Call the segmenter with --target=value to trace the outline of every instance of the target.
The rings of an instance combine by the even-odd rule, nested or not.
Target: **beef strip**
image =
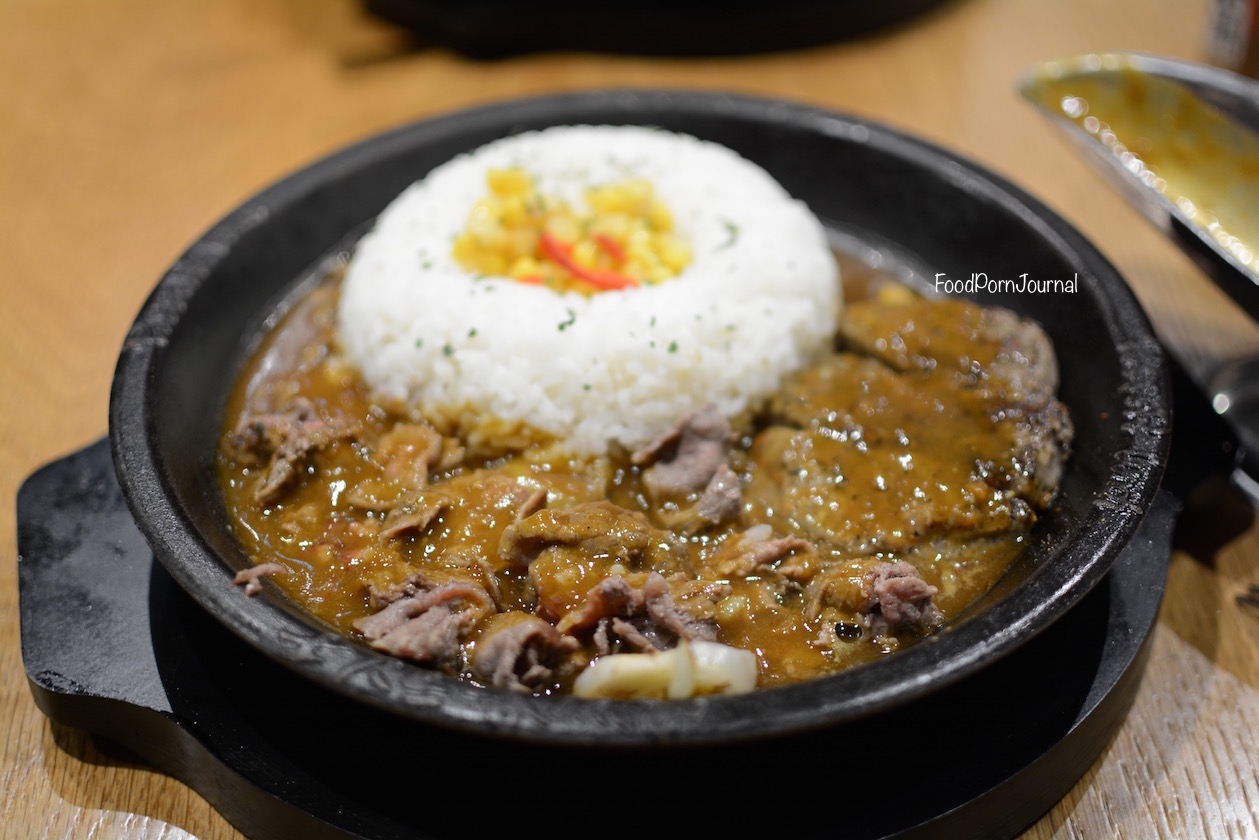
[[[655,501],[681,497],[704,490],[708,486],[721,467],[726,466],[732,434],[729,422],[714,405],[709,404],[681,418],[675,427],[647,445],[631,454],[631,463],[644,468],[642,481]]]
[[[438,463],[441,458],[443,449],[443,438],[436,430],[425,424],[400,423],[381,436],[374,454],[375,459],[383,464],[384,478],[389,481],[402,482],[420,488],[427,486],[430,469]]]
[[[244,585],[244,595],[252,597],[262,590],[261,578],[277,574],[286,574],[289,570],[284,566],[275,562],[266,562],[238,571],[235,575],[233,581],[234,585]]]
[[[668,536],[651,525],[642,514],[605,501],[595,501],[564,509],[544,509],[511,524],[503,532],[498,549],[500,559],[509,567],[522,568],[528,566],[544,552],[555,551],[571,553],[575,558],[598,557],[631,565],[642,558],[661,553],[660,547],[668,541]],[[664,550],[665,555],[673,553],[670,548]]]
[[[384,520],[380,536],[385,539],[395,538],[425,532],[440,515],[451,506],[451,499],[438,497],[430,499],[418,499],[407,505],[390,510]]]
[[[645,612],[651,627],[663,629],[676,637],[690,640],[701,639],[711,641],[716,641],[716,628],[712,623],[699,620],[676,605],[669,584],[662,575],[653,573],[648,576],[642,588]]]
[[[617,616],[628,618],[642,609],[643,600],[641,591],[634,589],[622,576],[612,576],[604,579],[588,591],[584,602],[580,609],[570,612],[558,622],[557,629],[566,633],[578,633],[593,627],[603,618]]]
[[[577,638],[559,632],[549,622],[527,613],[509,612],[496,617],[490,627],[483,632],[477,642],[473,662],[474,675],[487,684],[521,693],[533,693],[553,684],[557,680],[559,666],[568,655],[580,648]]]
[[[742,479],[729,465],[722,463],[694,504],[677,507],[673,505],[665,505],[653,508],[651,512],[652,518],[663,527],[683,535],[695,536],[728,523],[738,521],[743,511]]]
[[[721,463],[701,495],[695,509],[696,518],[702,523],[715,526],[731,521],[737,520],[742,509],[742,485],[739,476],[727,464]]]
[[[459,655],[461,637],[473,627],[479,618],[478,614],[469,610],[453,611],[447,604],[443,603],[431,607],[419,615],[409,620],[372,642],[372,647],[388,654],[418,662],[431,663],[448,663]]]
[[[639,652],[650,649],[661,650],[675,646],[679,638],[716,640],[716,629],[713,623],[700,619],[677,606],[667,580],[659,573],[650,573],[640,588],[634,588],[623,578],[617,576],[606,578],[589,590],[582,606],[563,617],[555,627],[561,632],[575,634],[591,631],[600,655],[613,652],[621,641],[629,649]]]
[[[938,590],[923,580],[913,565],[902,560],[891,563],[877,563],[867,573],[864,580],[865,600],[861,607],[862,623],[875,637],[902,631],[920,631],[937,628],[942,621],[942,616],[932,601]]]
[[[500,518],[505,522],[509,514],[513,520],[519,518],[520,511],[545,506],[547,490],[531,482],[523,482],[509,475],[491,470],[479,470],[450,478],[413,493],[404,501],[393,507],[385,516],[380,535],[383,540],[424,536],[439,517],[446,516],[465,521],[469,518]],[[463,526],[448,522],[446,526],[457,529]]]
[[[422,572],[412,572],[402,579],[384,583],[369,581],[367,586],[369,606],[374,612],[378,612],[393,603],[406,598],[412,598],[434,588],[438,585],[430,576]]]
[[[400,423],[380,437],[371,459],[382,468],[380,475],[359,481],[348,487],[344,494],[345,502],[364,510],[393,511],[408,504],[429,485],[431,473],[435,470],[448,469],[458,464],[463,456],[463,448],[456,439],[446,438],[426,424]]]
[[[548,500],[548,490],[544,487],[539,487],[518,508],[516,514],[516,521],[522,520],[545,508]]]
[[[393,601],[378,612],[355,621],[353,626],[371,642],[382,640],[389,633],[437,606],[453,601],[464,601],[469,607],[488,611],[494,608],[493,601],[483,588],[472,582],[452,582],[439,585],[411,596],[403,597]]]
[[[799,555],[814,555],[817,551],[811,542],[795,535],[775,537],[770,525],[762,523],[749,528],[736,537],[723,543],[709,565],[710,572],[721,578],[743,578]],[[789,565],[784,571],[791,577],[800,577],[806,567],[804,563]]]
[[[658,633],[648,632],[649,628],[641,627],[628,620],[617,617],[600,619],[593,636],[596,650],[601,655],[606,655],[614,652],[645,653],[666,649],[673,645]]]
[[[309,455],[339,439],[350,436],[353,430],[347,423],[324,419],[310,400],[299,397],[278,412],[259,414],[246,413],[226,442],[226,449],[241,462],[268,460],[267,469],[254,491],[255,501],[266,504],[276,501],[295,480]]]

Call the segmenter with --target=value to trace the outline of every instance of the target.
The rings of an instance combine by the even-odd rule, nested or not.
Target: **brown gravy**
[[[661,490],[647,476],[653,466],[627,454],[575,459],[560,446],[539,444],[508,454],[474,453],[399,409],[375,403],[356,374],[338,356],[333,326],[338,285],[334,276],[296,303],[257,350],[231,396],[218,458],[219,479],[232,526],[247,555],[289,599],[347,636],[364,639],[363,621],[398,601],[423,595],[460,619],[443,627],[455,640],[443,655],[409,657],[474,683],[490,681],[473,666],[492,629],[537,616],[576,640],[549,650],[547,674],[516,690],[563,693],[591,659],[651,642],[668,647],[681,635],[650,608],[584,620],[598,583],[617,576],[639,593],[654,573],[684,627],[756,655],[759,687],[789,684],[879,659],[941,627],[991,588],[1018,555],[1039,513],[1050,504],[1072,431],[1056,395],[1056,368],[1048,341],[1034,324],[960,300],[920,298],[886,275],[844,258],[847,309],[835,350],[786,380],[777,396],[755,414],[734,419],[726,463],[738,482],[738,511],[704,518],[702,493]],[[313,437],[277,472],[277,458],[295,454],[292,433],[265,425],[296,404],[307,406],[296,424]]]

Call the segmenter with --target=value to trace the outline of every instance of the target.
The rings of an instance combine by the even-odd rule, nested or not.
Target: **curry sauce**
[[[286,597],[343,634],[465,680],[539,694],[568,692],[591,662],[704,640],[752,652],[758,687],[788,684],[879,659],[939,629],[992,587],[1018,555],[1040,512],[1051,504],[1071,439],[1071,422],[1056,396],[1057,372],[1052,346],[1038,326],[1015,315],[957,299],[929,299],[849,264],[846,311],[832,350],[787,378],[772,399],[739,417],[723,418],[700,406],[653,446],[596,456],[574,456],[560,441],[541,438],[495,452],[452,437],[403,407],[376,399],[338,352],[334,327],[339,278],[334,276],[297,302],[265,339],[231,394],[218,460],[220,483],[234,532],[255,566],[241,581],[265,575]],[[405,643],[386,641],[402,621],[414,628]]]

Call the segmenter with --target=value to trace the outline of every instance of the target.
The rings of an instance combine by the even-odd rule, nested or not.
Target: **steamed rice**
[[[523,433],[561,438],[577,453],[600,454],[616,443],[632,449],[656,437],[689,411],[710,402],[732,417],[774,391],[783,375],[802,366],[833,338],[841,306],[837,267],[818,218],[760,168],[723,146],[683,135],[643,127],[566,126],[504,138],[439,166],[392,202],[358,246],[346,272],[337,318],[342,350],[380,397],[403,402],[440,426],[477,442]],[[523,167],[541,190],[581,208],[586,187],[633,177],[648,179],[673,213],[677,233],[689,242],[694,259],[678,277],[659,285],[597,294],[560,293],[502,278],[473,276],[456,263],[450,249],[475,203],[483,196],[488,168]]]

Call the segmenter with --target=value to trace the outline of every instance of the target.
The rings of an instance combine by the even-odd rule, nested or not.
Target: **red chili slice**
[[[549,232],[543,231],[540,237],[540,246],[543,254],[560,265],[579,279],[602,290],[613,290],[637,287],[641,284],[636,279],[616,272],[587,269],[576,262],[571,255],[571,246],[561,242],[553,237]]]
[[[601,233],[597,233],[593,235],[593,239],[597,245],[601,248],[619,265],[624,263],[627,258],[625,251],[617,241],[607,234]]]

